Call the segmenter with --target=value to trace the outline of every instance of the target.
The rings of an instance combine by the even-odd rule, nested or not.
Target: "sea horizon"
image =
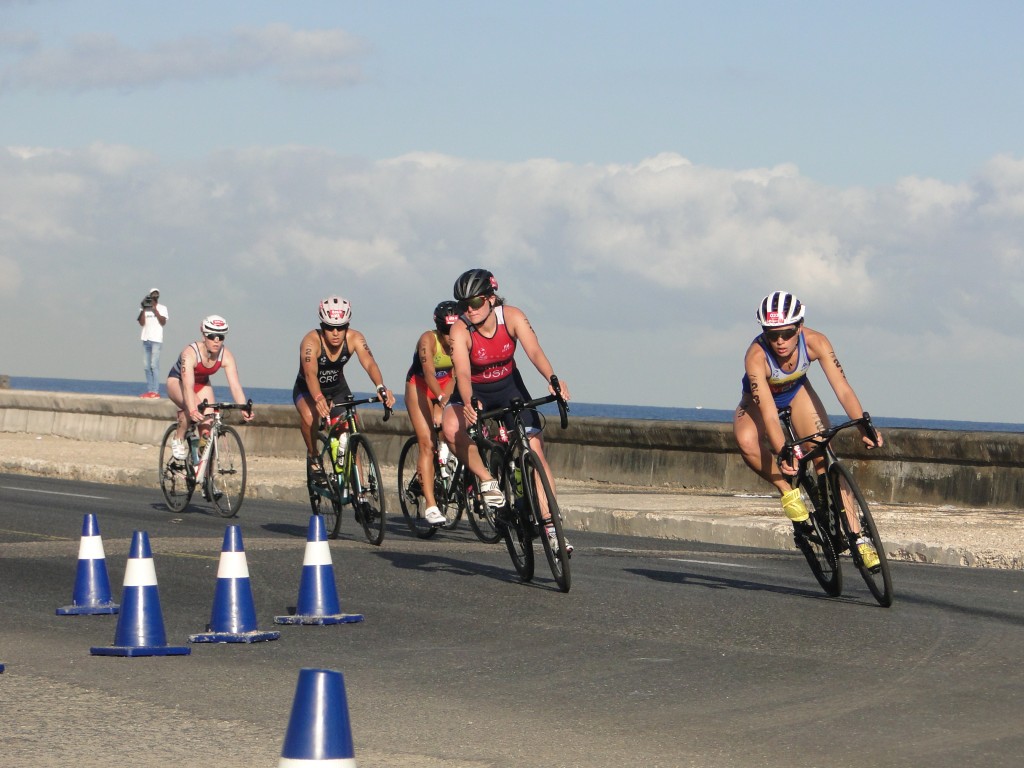
[[[733,410],[700,407],[639,406],[635,405],[574,402],[570,404],[571,418],[603,418],[646,421],[689,421],[719,423],[732,423]],[[138,396],[145,390],[144,384],[137,381],[119,381],[16,376],[9,375],[10,389],[19,390],[126,396]],[[903,428],[976,432],[1024,432],[1024,424],[894,417],[872,414],[872,421],[881,428]],[[246,387],[246,393],[256,404],[279,405],[291,405],[291,388]],[[396,410],[405,410],[401,393],[396,392]],[[227,394],[227,386],[214,384],[214,392]],[[554,409],[541,409],[548,413],[555,413]],[[161,385],[161,397],[166,396]],[[358,392],[356,396],[369,396]]]

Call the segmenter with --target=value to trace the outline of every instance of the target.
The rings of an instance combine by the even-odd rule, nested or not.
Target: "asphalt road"
[[[248,645],[195,645],[188,657],[126,659],[90,656],[90,646],[112,644],[117,617],[56,617],[54,608],[71,603],[82,515],[93,511],[99,518],[115,600],[119,598],[130,536],[136,528],[150,533],[168,642],[179,645],[209,621],[225,521],[203,502],[173,515],[153,491],[0,474],[0,663],[0,766],[264,766],[277,764],[300,667],[324,667],[343,671],[359,766],[467,767],[474,766],[691,766],[735,768],[927,765],[1018,766],[1024,747],[1022,708],[1024,609],[1021,572],[894,563],[895,605],[880,609],[852,570],[847,573],[847,595],[837,600],[823,596],[799,554],[696,546],[687,543],[575,533],[572,592],[557,592],[540,553],[535,584],[520,584],[502,545],[483,546],[465,527],[424,542],[410,537],[397,514],[380,549],[362,541],[347,509],[342,538],[330,545],[343,610],[365,614],[363,623],[328,627],[281,627],[280,641]],[[246,501],[240,519],[261,629],[296,602],[308,520],[307,510],[296,504]]]

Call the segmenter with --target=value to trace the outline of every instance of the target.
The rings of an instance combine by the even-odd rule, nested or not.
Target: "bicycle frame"
[[[250,398],[246,404],[224,403],[210,403],[205,399],[197,406],[197,410],[203,415],[207,409],[212,411],[212,421],[210,425],[209,438],[200,457],[194,468],[194,479],[197,484],[209,477],[210,459],[213,454],[216,443],[223,431],[223,422],[222,411],[236,409],[251,413],[253,403]],[[186,440],[190,432],[195,433],[198,429],[198,425],[190,425],[186,432]]]
[[[349,399],[339,402],[331,402],[330,410],[332,414],[336,409],[341,411],[326,433],[328,440],[339,439],[344,432],[349,438],[360,433],[358,413],[355,406],[381,402],[376,396],[357,400]],[[346,449],[341,472],[334,472],[344,481],[338,484],[341,495],[340,503],[344,504],[351,500],[348,492],[354,485],[359,486],[360,480],[354,473],[358,471],[353,458],[353,452]],[[385,404],[385,413],[383,418],[385,422],[389,420],[392,410]],[[323,489],[315,488],[316,492],[327,496],[331,493],[330,488]],[[321,429],[328,423],[322,419],[320,425]]]

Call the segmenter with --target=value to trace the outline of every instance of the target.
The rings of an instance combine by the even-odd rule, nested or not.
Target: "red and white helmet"
[[[795,324],[803,320],[805,307],[794,295],[784,291],[776,291],[763,298],[756,313],[756,318],[762,327],[775,327]]]
[[[333,327],[344,327],[349,324],[351,317],[351,306],[349,302],[343,298],[336,296],[332,296],[326,298],[320,302],[319,309],[319,317],[322,324]]]
[[[203,335],[210,334],[219,334],[226,335],[229,330],[229,326],[226,320],[222,317],[218,315],[210,315],[203,319],[201,323],[201,332]]]

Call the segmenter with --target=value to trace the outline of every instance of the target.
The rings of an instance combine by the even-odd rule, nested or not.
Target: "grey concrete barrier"
[[[571,417],[568,429],[561,430],[552,418],[544,434],[552,466],[559,477],[650,487],[679,487],[737,492],[765,492],[767,488],[743,463],[732,441],[731,425],[700,422],[638,421]],[[840,435],[834,444],[839,454],[847,460],[867,495],[877,501],[984,507],[1017,507],[1024,496],[1024,435],[1013,433],[979,433],[910,429],[887,429],[884,449],[865,452],[853,431]],[[157,444],[176,413],[167,400],[156,401],[127,397],[5,390],[0,389],[0,431],[58,435],[74,439]],[[243,429],[246,450],[256,455],[299,456],[304,450],[293,406],[257,406],[257,419]],[[371,435],[380,460],[396,464],[401,447],[412,431],[407,415],[398,411],[385,423],[380,407],[366,406],[359,411],[364,431]],[[240,424],[240,417],[231,411],[226,420]]]

